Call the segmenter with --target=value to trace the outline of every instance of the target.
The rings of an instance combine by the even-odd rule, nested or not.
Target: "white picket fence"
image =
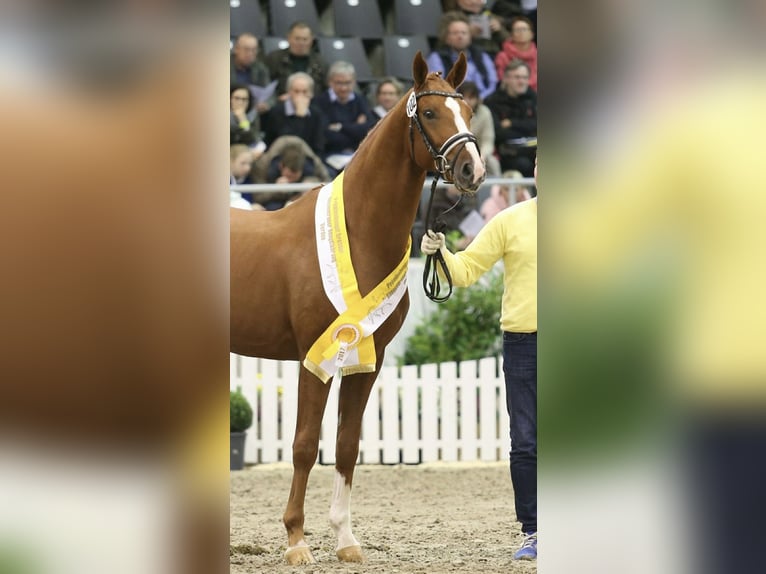
[[[373,389],[364,416],[358,463],[363,464],[388,464],[442,461],[491,461],[508,460],[509,424],[506,408],[504,381],[498,358],[489,357],[475,361],[402,367],[384,366]],[[240,388],[253,406],[254,421],[246,436],[245,463],[291,461],[297,406],[298,363],[275,361],[230,355],[230,389]],[[326,408],[319,443],[319,464],[330,464],[335,462],[335,432],[337,425],[338,386],[333,384]]]

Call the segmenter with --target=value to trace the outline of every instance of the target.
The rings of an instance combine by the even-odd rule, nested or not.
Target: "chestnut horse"
[[[446,181],[453,181],[461,191],[473,194],[486,176],[475,138],[468,129],[472,111],[455,90],[465,78],[466,61],[462,53],[445,78],[430,72],[420,52],[413,61],[414,87],[369,133],[344,171],[343,193],[348,244],[359,293],[364,296],[385,279],[405,258],[427,171],[437,169]],[[320,192],[316,187],[285,208],[270,212],[231,209],[231,351],[238,354],[281,360],[303,360],[318,337],[338,318],[338,312],[325,294],[317,253],[318,243],[315,232],[315,209]],[[364,560],[360,545],[350,529],[350,497],[352,480],[358,453],[363,412],[384,357],[385,348],[400,329],[409,307],[407,292],[373,334],[375,361],[368,372],[345,374],[340,382],[334,492],[329,517],[338,540],[336,554],[341,561],[357,562]],[[299,378],[297,421],[293,446],[293,474],[291,491],[283,519],[288,534],[287,562],[294,565],[315,562],[304,536],[304,500],[309,474],[317,458],[321,423],[330,388],[302,363]]]

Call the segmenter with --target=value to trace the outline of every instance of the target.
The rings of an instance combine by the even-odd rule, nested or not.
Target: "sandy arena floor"
[[[283,559],[286,541],[282,518],[290,488],[292,467],[288,464],[257,465],[231,473],[231,574],[251,574],[273,572],[313,574],[336,573],[420,573],[425,574],[456,573],[507,574],[536,572],[536,562],[513,562],[512,555],[523,539],[513,508],[513,496],[507,462],[494,463],[439,463],[391,466],[363,465],[356,468],[352,498],[352,526],[367,558],[363,564],[340,563],[335,556],[335,537],[327,520],[334,472],[333,466],[315,466],[309,481],[306,505],[306,539],[318,563],[299,567],[287,566]]]

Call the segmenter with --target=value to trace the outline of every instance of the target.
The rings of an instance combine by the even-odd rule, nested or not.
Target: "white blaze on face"
[[[466,144],[465,148],[472,157],[474,172],[474,182],[480,181],[485,175],[485,166],[482,160],[478,149],[475,143],[470,142]],[[469,128],[466,124],[460,112],[460,105],[456,98],[450,97],[446,97],[445,102],[446,106],[453,112],[454,118],[458,133],[470,132]]]
[[[338,541],[336,550],[350,546],[359,545],[351,530],[351,516],[350,509],[351,487],[346,484],[345,477],[336,471],[334,483],[333,494],[329,517],[331,526],[337,535]]]

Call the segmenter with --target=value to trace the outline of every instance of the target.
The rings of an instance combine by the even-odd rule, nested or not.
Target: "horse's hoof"
[[[360,545],[353,545],[336,550],[336,554],[339,560],[343,562],[364,562],[364,556],[361,549]]]
[[[311,564],[316,562],[308,546],[295,546],[286,550],[285,557],[286,562],[290,565],[294,565]]]

